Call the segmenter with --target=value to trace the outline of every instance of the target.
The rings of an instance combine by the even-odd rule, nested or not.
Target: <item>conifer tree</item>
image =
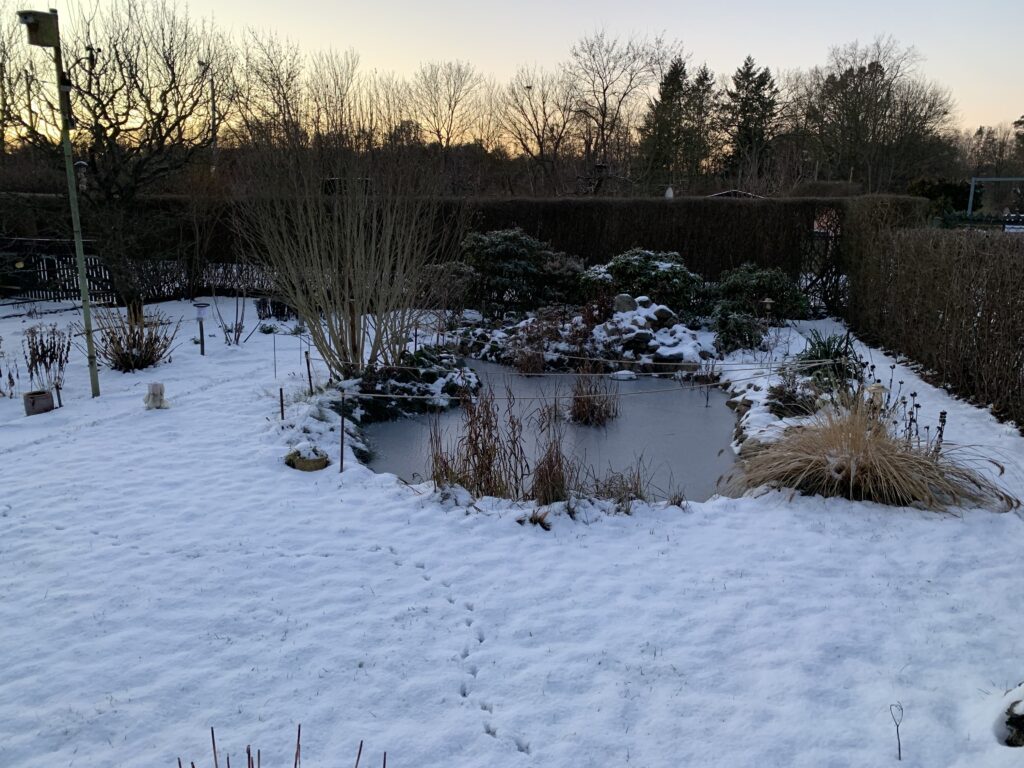
[[[677,175],[683,170],[684,157],[683,134],[683,114],[688,85],[688,76],[685,63],[681,57],[674,57],[660,82],[657,98],[651,100],[640,130],[641,142],[640,150],[646,172],[650,181],[657,186],[675,184]]]
[[[770,142],[774,135],[779,105],[779,90],[769,69],[757,67],[753,58],[748,56],[732,77],[732,87],[725,90],[725,126],[731,146],[729,158],[729,170],[742,178],[760,177],[769,159]]]

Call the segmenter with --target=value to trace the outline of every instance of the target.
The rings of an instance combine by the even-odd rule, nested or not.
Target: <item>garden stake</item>
[[[283,388],[279,388],[279,394],[280,410],[281,420],[283,421],[285,417]]]
[[[205,341],[204,324],[203,319],[200,318],[198,321],[199,325],[200,349],[202,356],[205,356]]]
[[[214,768],[218,768],[218,762],[214,731],[214,727],[211,727],[211,739],[212,747],[214,762]]]
[[[363,740],[361,740],[359,744],[357,755],[354,768],[359,768],[359,764],[363,747]]]
[[[344,413],[345,409],[345,394],[343,390],[341,400],[341,412],[340,439],[339,473],[343,473],[344,467],[345,428],[344,420],[345,421]]]
[[[307,373],[309,384],[309,391],[310,397],[314,395],[311,371],[311,366],[310,353],[308,349],[305,352],[305,360],[307,369]]]
[[[298,724],[296,749],[294,761],[293,768],[299,768],[301,756],[301,724],[302,723]]]

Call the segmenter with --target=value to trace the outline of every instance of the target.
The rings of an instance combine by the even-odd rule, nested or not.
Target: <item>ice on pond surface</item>
[[[661,378],[642,376],[632,379],[620,379],[611,383],[619,393],[619,415],[602,428],[564,422],[564,447],[567,454],[574,455],[601,477],[610,470],[623,471],[641,462],[650,481],[653,498],[663,499],[680,489],[688,500],[703,501],[715,494],[718,479],[732,468],[735,458],[730,445],[735,424],[734,413],[724,404],[728,397],[721,389]],[[566,375],[524,376],[497,364],[471,361],[485,386],[492,387],[497,398],[503,398],[510,387],[516,400],[516,411],[524,422],[524,442],[530,464],[534,464],[542,448],[543,433],[536,417],[540,407],[558,400],[564,412],[569,406],[573,377]],[[428,441],[431,419],[439,417],[424,416],[370,425],[366,432],[373,454],[369,466],[376,471],[392,473],[409,482],[422,482],[430,477]],[[446,442],[457,441],[462,421],[461,409],[456,408],[439,415]],[[497,403],[503,412],[505,403]]]

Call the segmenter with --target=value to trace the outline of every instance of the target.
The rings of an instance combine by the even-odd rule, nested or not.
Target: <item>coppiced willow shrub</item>
[[[859,335],[910,357],[959,394],[991,407],[996,415],[1024,426],[1024,273],[1024,236],[968,230],[912,229],[874,225],[861,235],[856,253],[850,254],[848,269],[850,294],[848,318]]]
[[[426,159],[411,156],[399,148],[372,154],[339,147],[276,148],[263,153],[253,167],[254,186],[238,206],[237,228],[253,259],[272,274],[275,294],[294,308],[335,377],[353,376],[368,367],[394,364],[404,352],[425,308],[438,303],[430,294],[443,286],[430,284],[431,268],[450,260],[461,237],[463,218],[457,206],[441,209],[438,196],[439,175]]]

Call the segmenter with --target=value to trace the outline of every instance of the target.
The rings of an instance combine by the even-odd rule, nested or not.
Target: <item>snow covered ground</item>
[[[271,337],[257,333],[240,349],[210,338],[200,358],[189,305],[164,305],[186,317],[173,363],[132,375],[101,371],[102,398],[90,400],[85,362],[73,351],[62,410],[25,419],[18,399],[0,405],[0,766],[175,766],[177,756],[210,766],[208,728],[215,725],[222,756],[259,746],[266,766],[291,765],[295,725],[301,721],[305,766],[351,765],[359,739],[365,740],[364,765],[378,765],[385,749],[391,766],[875,766],[896,764],[896,736],[888,706],[901,701],[904,766],[1020,766],[1024,753],[999,744],[1001,712],[1023,694],[1024,640],[1021,557],[1024,519],[975,509],[953,516],[773,493],[676,507],[639,507],[631,517],[592,513],[578,523],[556,515],[552,532],[516,524],[517,505],[487,499],[468,509],[359,466],[349,452],[344,474],[337,473],[336,418],[302,398],[305,374],[296,338],[278,335],[275,381]],[[1024,496],[1024,441],[1015,430],[900,370],[921,396],[924,415],[947,409],[950,440],[982,446],[1007,464],[1008,489]],[[286,468],[281,459],[306,426],[335,462],[325,471],[307,474]],[[20,334],[34,320],[0,318],[4,351],[20,356]],[[164,382],[171,409],[145,412],[141,402],[149,381]],[[286,425],[278,419],[278,386],[289,394]]]

